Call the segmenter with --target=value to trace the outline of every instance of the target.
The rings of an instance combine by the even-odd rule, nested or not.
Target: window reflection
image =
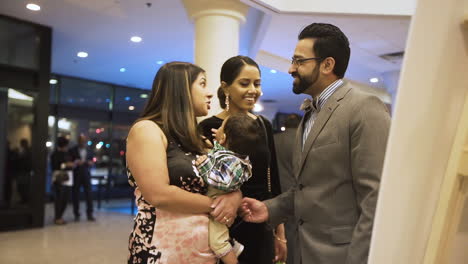
[[[25,207],[29,205],[31,194],[31,181],[34,176],[33,171],[33,161],[31,143],[32,145],[32,132],[35,114],[33,109],[35,97],[35,94],[17,89],[5,88],[1,88],[0,95],[2,102],[6,102],[3,106],[7,109],[1,109],[0,116],[3,121],[3,126],[6,126],[6,146],[2,149],[4,158],[2,166],[5,172],[3,179],[0,179],[3,183],[2,198],[1,205],[8,207]]]
[[[98,83],[90,81],[65,77],[60,78],[60,98],[59,103],[63,105],[67,105],[77,107],[98,109],[101,110],[109,110],[111,101],[112,86],[107,84]]]
[[[115,93],[115,101],[114,110],[120,112],[126,112],[138,114],[142,112],[147,101],[150,91],[143,90],[124,87],[117,87]]]
[[[53,108],[48,120],[49,124],[49,136],[46,144],[49,154],[55,149],[55,139],[62,135],[71,141],[68,147],[72,148],[77,145],[77,139],[81,133],[88,137],[87,147],[92,151],[95,161],[90,171],[92,188],[94,197],[108,198],[113,197],[129,197],[131,193],[126,174],[125,154],[126,150],[126,138],[130,127],[144,108],[150,94],[148,90],[117,86],[75,78],[53,75],[51,79],[57,80],[50,83],[51,94],[50,99],[50,104],[57,104],[57,107]],[[51,172],[49,167],[48,174],[47,194],[52,197],[50,177],[51,179]]]

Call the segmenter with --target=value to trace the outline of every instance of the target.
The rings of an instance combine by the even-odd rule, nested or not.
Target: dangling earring
[[[229,95],[226,95],[225,103],[226,107],[225,109],[228,113],[229,109]]]

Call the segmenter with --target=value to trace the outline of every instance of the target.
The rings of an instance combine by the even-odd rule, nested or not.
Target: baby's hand
[[[203,156],[198,156],[195,162],[196,167],[197,166],[199,165],[207,159],[207,155],[201,155]]]

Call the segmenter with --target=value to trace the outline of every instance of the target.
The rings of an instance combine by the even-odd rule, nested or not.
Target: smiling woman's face
[[[260,73],[258,69],[254,66],[250,65],[245,65],[237,77],[230,86],[224,87],[225,94],[229,95],[229,108],[237,112],[245,112],[253,109],[255,104],[261,93],[261,84]]]

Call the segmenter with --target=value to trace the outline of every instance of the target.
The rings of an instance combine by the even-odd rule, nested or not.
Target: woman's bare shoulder
[[[128,139],[136,138],[145,139],[162,139],[165,143],[167,140],[162,130],[159,125],[154,122],[150,120],[142,120],[137,122],[131,127],[131,128],[129,132],[127,140]]]

